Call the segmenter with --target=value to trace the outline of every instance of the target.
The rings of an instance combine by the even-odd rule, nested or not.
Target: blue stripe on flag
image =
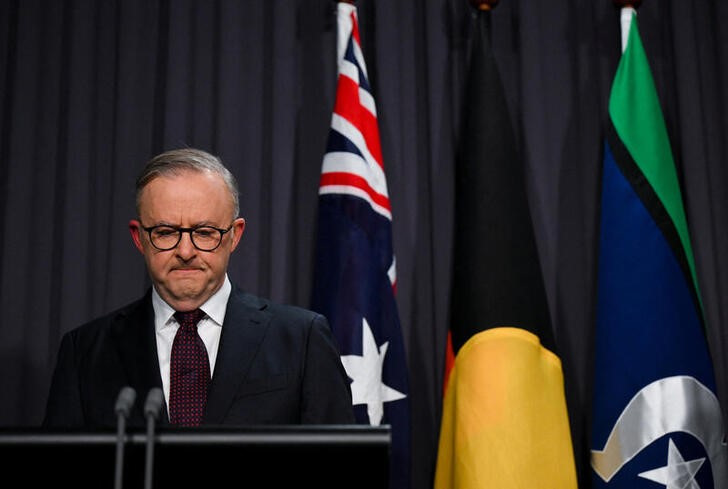
[[[337,131],[332,129],[329,134],[326,152],[328,153],[337,152],[347,152],[355,154],[361,158],[364,163],[368,165],[368,162],[359,149],[350,139]]]
[[[690,286],[675,256],[657,225],[617,165],[609,145],[605,143],[602,189],[597,312],[595,376],[592,436],[592,447],[601,449],[629,402],[649,384],[673,376],[691,376],[711,390],[715,391],[715,381],[699,314],[692,299]],[[686,461],[704,457],[706,448],[694,437],[683,432],[667,432],[642,450],[607,482],[595,476],[594,487],[656,487],[654,481],[639,475],[664,466],[671,439]],[[635,426],[629,426],[622,442],[625,447],[632,443],[627,436],[641,437],[651,419],[644,419]],[[694,476],[701,488],[713,487],[710,464],[706,458],[705,467]],[[684,413],[685,426],[690,426],[690,413]],[[668,403],[683,403],[683,399],[671,398]]]
[[[344,59],[350,62],[357,67],[359,75],[359,83],[360,87],[370,93],[371,92],[368,79],[364,71],[358,62],[354,53],[354,40],[352,35],[349,40],[346,51],[344,55]]]

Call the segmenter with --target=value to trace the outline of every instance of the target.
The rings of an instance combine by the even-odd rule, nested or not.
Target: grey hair
[[[199,149],[189,148],[182,148],[165,152],[152,158],[146,165],[136,181],[136,206],[137,214],[140,214],[140,199],[142,191],[146,185],[156,178],[162,176],[178,176],[186,172],[202,172],[209,171],[220,176],[227,187],[231,196],[234,213],[233,219],[239,216],[239,192],[236,179],[228,169],[224,166],[219,158]]]

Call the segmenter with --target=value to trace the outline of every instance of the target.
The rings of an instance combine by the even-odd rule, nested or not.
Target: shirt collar
[[[221,327],[224,321],[228,301],[232,288],[229,278],[226,273],[225,279],[221,287],[204,303],[199,307],[216,325]],[[155,316],[155,330],[159,330],[176,322],[173,317],[176,311],[167,303],[160,296],[155,287],[152,287],[152,303]]]

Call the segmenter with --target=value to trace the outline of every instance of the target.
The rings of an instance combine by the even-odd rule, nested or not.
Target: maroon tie
[[[206,404],[208,385],[210,381],[210,367],[207,352],[204,344],[197,331],[197,324],[206,314],[202,311],[197,309],[189,312],[176,312],[174,316],[180,325],[173,342],[171,354],[170,379],[170,398],[169,403],[171,424],[182,426],[198,426],[202,419]]]

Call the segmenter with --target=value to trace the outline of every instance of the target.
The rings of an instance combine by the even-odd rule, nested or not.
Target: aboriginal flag
[[[447,377],[435,481],[435,489],[470,488],[535,488],[576,489],[576,478],[560,360],[554,351],[550,319],[528,203],[523,164],[519,157],[502,84],[489,41],[490,12],[480,11],[473,35],[470,68],[464,100],[464,115],[456,174],[456,203],[453,282],[451,304],[451,336],[455,359]]]

